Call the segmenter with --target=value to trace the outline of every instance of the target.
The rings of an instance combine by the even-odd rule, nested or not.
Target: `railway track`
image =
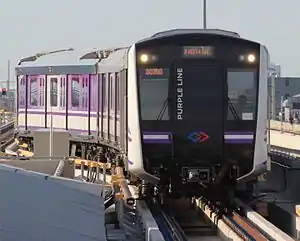
[[[136,212],[141,214],[141,218],[138,220],[143,220],[142,225],[144,229],[147,241],[192,241],[199,240],[207,241],[234,240],[238,241],[247,240],[260,240],[292,241],[293,239],[269,222],[238,199],[234,200],[239,208],[229,214],[220,214],[216,206],[210,205],[209,201],[203,198],[197,199],[193,203],[188,199],[175,199],[166,200],[165,204],[161,205],[155,198],[144,202],[143,208],[136,206]],[[138,192],[136,187],[131,186],[130,191],[135,199]],[[146,215],[142,214],[146,210],[148,210]],[[128,230],[134,230],[136,229],[131,227]]]
[[[246,217],[242,213],[238,213],[238,211],[234,211],[230,214],[224,214],[218,215],[216,207],[208,207],[208,202],[201,200],[200,202],[193,204],[187,199],[182,200],[169,200],[163,207],[154,201],[149,206],[166,241],[170,240],[177,241],[191,241],[198,240],[217,241],[222,240],[269,241],[273,240],[258,227],[254,224]]]

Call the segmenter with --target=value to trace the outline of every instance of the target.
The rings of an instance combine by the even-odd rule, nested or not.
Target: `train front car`
[[[232,181],[241,180],[247,177],[253,177],[264,170],[267,157],[266,129],[267,125],[267,77],[268,55],[266,49],[257,43],[242,39],[235,33],[219,30],[174,30],[156,34],[150,38],[139,42],[131,47],[128,58],[128,116],[129,138],[128,152],[130,172],[144,181],[164,188],[168,194],[175,194],[181,196],[193,196],[202,195],[203,187],[213,184],[231,185]]]

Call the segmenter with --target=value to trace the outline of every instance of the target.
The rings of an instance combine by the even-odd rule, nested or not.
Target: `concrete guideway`
[[[99,185],[89,183],[85,183],[74,180],[57,177],[26,170],[2,164],[0,167],[0,182],[2,186],[2,190],[0,204],[1,213],[0,222],[1,226],[0,233],[1,239],[18,241],[25,240],[43,240],[47,241],[60,240],[86,241],[91,240],[105,241],[104,216],[104,206]]]

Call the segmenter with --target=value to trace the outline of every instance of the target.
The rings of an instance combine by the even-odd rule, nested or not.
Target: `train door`
[[[33,75],[29,76],[28,75],[27,82],[28,87],[27,90],[28,90],[27,97],[27,123],[30,123],[31,126],[40,127],[40,128],[44,127],[44,123],[45,117],[43,114],[44,107],[40,97],[43,92],[41,88],[42,80],[43,76]]]
[[[18,112],[17,119],[17,124],[19,128],[26,128],[27,126],[27,105],[26,96],[27,84],[27,76],[23,75],[19,75],[21,76],[18,76],[18,83],[17,81],[18,87],[18,94],[16,95],[17,103],[17,114]]]
[[[89,100],[90,96],[89,89],[89,75],[80,75],[80,90],[81,88],[80,97],[80,110],[82,111],[83,115],[82,124],[82,128],[81,128],[84,135],[89,135],[90,133],[90,105]]]
[[[60,81],[60,76],[58,75],[48,75],[47,78],[47,106],[47,128],[53,127],[54,128],[60,128],[60,126],[64,118],[60,114],[60,107],[59,109],[60,100],[58,97]]]

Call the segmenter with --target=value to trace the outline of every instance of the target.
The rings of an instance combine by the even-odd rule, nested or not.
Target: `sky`
[[[0,28],[2,32],[0,44],[0,79],[7,79],[7,61],[11,59],[11,79],[14,79],[14,69],[19,59],[40,52],[71,47],[76,48],[88,48],[92,47],[103,48],[128,45],[142,38],[149,36],[158,31],[176,28],[202,28],[202,0],[113,0],[25,0],[1,0],[0,15]],[[207,27],[230,30],[237,32],[243,37],[260,42],[268,47],[272,61],[282,66],[282,76],[300,76],[300,67],[299,62],[300,50],[297,46],[300,42],[300,33],[299,29],[300,17],[298,13],[300,6],[300,0],[294,0],[282,1],[276,0],[207,0]]]

